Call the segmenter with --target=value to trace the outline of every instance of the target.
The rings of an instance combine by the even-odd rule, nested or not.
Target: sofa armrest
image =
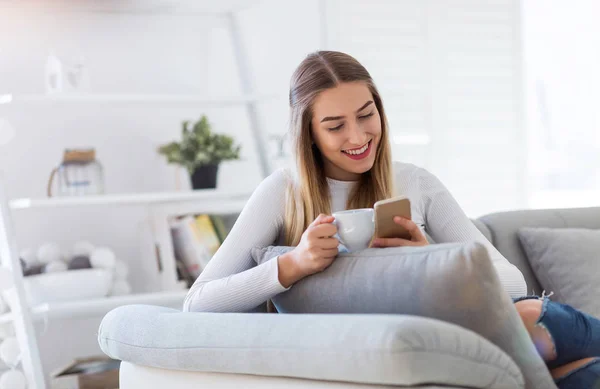
[[[432,319],[407,315],[212,313],[185,313],[168,308],[144,305],[129,305],[114,309],[105,316],[99,328],[98,340],[101,348],[108,356],[140,365],[175,370],[278,376],[376,384],[405,385],[436,384],[483,388],[524,388],[524,380],[519,368],[502,350],[474,332],[452,324]]]

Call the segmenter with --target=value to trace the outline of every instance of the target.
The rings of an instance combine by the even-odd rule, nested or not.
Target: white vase
[[[63,69],[62,64],[56,55],[51,51],[47,58],[45,66],[45,85],[46,93],[51,95],[54,94],[62,93],[63,89]]]

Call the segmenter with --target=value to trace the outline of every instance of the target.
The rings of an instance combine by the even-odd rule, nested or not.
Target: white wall
[[[226,23],[196,14],[188,14],[183,10],[174,14],[126,12],[86,12],[79,6],[57,5],[49,10],[41,6],[20,8],[0,3],[0,94],[11,93],[15,96],[15,104],[0,105],[0,116],[10,121],[18,134],[8,147],[0,147],[0,169],[4,174],[9,197],[44,197],[47,179],[52,168],[59,163],[64,148],[90,145],[95,147],[105,170],[107,193],[123,193],[188,189],[185,173],[167,165],[155,152],[156,146],[179,136],[181,120],[198,118],[203,113],[207,114],[217,131],[234,135],[243,144],[242,161],[223,164],[219,176],[219,187],[227,190],[252,189],[262,178],[244,107],[221,108],[157,103],[145,104],[18,104],[19,95],[44,93],[44,62],[50,48],[67,64],[82,53],[88,62],[92,93],[197,94],[212,96],[229,96],[241,93]],[[279,99],[260,104],[262,124],[268,133],[284,133],[287,125],[287,88],[291,72],[305,54],[320,47],[316,1],[283,4],[276,1],[261,1],[239,13],[243,37],[247,41],[257,93],[281,95]],[[136,292],[151,289],[140,275],[149,266],[154,266],[153,258],[140,258],[140,244],[147,235],[147,214],[142,207],[24,210],[15,215],[19,247],[35,247],[48,240],[67,246],[79,239],[88,239],[95,243],[109,246],[134,269],[131,281]],[[69,361],[73,356],[100,352],[95,345],[95,335],[100,318],[71,322],[53,322],[40,337],[45,368],[48,372]],[[71,335],[69,348],[60,340],[65,332]]]

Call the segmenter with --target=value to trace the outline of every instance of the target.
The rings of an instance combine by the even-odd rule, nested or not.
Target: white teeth
[[[353,155],[359,155],[365,152],[368,148],[370,142],[367,143],[367,144],[360,149],[358,150],[343,150],[345,153]]]

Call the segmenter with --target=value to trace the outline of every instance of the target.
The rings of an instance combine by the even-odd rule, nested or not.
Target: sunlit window
[[[565,2],[557,0],[523,2],[523,32],[526,75],[529,175],[529,206],[536,208],[554,208],[588,206],[600,205],[600,25],[596,17],[600,14],[600,3],[594,0],[580,0],[576,2]]]

